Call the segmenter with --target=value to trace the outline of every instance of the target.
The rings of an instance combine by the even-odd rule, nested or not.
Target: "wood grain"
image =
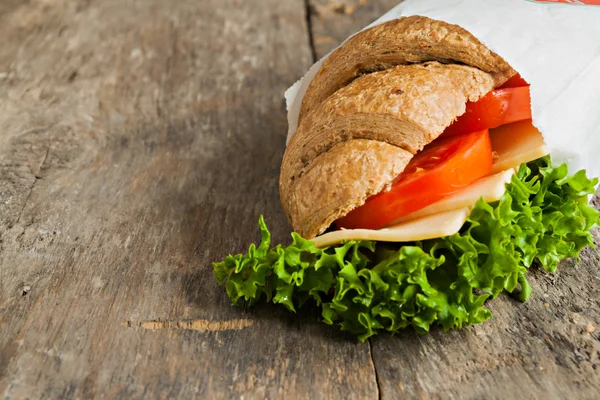
[[[257,219],[264,212],[277,241],[286,241],[289,228],[279,205],[277,180],[287,128],[282,94],[312,63],[302,1],[183,0],[178,2],[122,0],[92,1],[36,0],[4,3],[0,15],[0,227],[0,397],[8,399],[77,398],[316,398],[320,397],[377,398],[377,389],[369,347],[348,339],[319,322],[313,309],[296,316],[269,305],[248,312],[231,306],[222,288],[217,288],[210,263],[223,258],[228,253],[241,251],[258,236]]]

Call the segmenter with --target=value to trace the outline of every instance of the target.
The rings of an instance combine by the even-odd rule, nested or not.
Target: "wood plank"
[[[534,290],[531,300],[524,305],[506,295],[501,296],[489,305],[495,317],[487,323],[459,331],[445,333],[438,331],[422,336],[408,330],[394,337],[381,335],[371,340],[380,393],[383,399],[411,398],[434,399],[458,398],[473,399],[535,398],[554,399],[595,399],[600,389],[600,277],[598,271],[600,252],[586,248],[579,264],[570,259],[562,263],[557,274],[548,274],[534,269],[530,281]],[[398,3],[396,0],[372,0],[366,6],[353,8],[358,2],[338,2],[323,0],[312,0],[313,9],[312,24],[316,52],[320,58],[340,43],[350,34],[354,33]],[[343,13],[349,6],[352,13]],[[600,202],[595,198],[597,208]]]
[[[258,237],[256,225],[259,214],[265,213],[276,241],[287,241],[288,226],[279,204],[277,179],[287,128],[282,94],[311,64],[303,1],[182,0],[177,2],[124,0],[88,1],[53,0],[5,3],[0,14],[0,188],[0,396],[4,398],[281,398],[377,398],[377,388],[369,347],[350,340],[320,322],[312,309],[295,316],[269,304],[248,312],[231,306],[222,289],[216,286],[209,263],[241,250]]]

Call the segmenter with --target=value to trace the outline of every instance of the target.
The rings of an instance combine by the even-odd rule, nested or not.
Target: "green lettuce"
[[[322,309],[322,320],[355,335],[362,341],[382,330],[394,332],[410,326],[420,333],[428,332],[433,324],[447,330],[484,322],[492,316],[485,303],[504,291],[517,293],[520,301],[526,301],[532,292],[525,275],[536,260],[547,271],[554,272],[560,260],[570,257],[577,257],[583,248],[594,243],[590,230],[599,224],[599,213],[588,204],[588,195],[594,194],[597,179],[588,179],[584,170],[569,176],[566,165],[552,167],[548,156],[518,168],[500,201],[488,204],[480,198],[460,232],[451,236],[418,242],[398,244],[368,241],[351,241],[325,248],[316,248],[312,242],[292,232],[292,245],[271,247],[270,234],[262,216],[259,221],[262,240],[259,246],[251,245],[247,254],[229,255],[224,261],[213,264],[215,277],[220,285],[225,284],[227,294],[235,304],[241,299],[249,305],[264,301],[281,304],[293,312],[308,301],[314,301]]]

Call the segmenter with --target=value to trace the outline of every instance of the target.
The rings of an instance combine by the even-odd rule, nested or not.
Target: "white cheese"
[[[388,242],[406,242],[431,239],[452,235],[458,232],[467,219],[470,213],[470,208],[464,208],[462,209],[449,211],[416,219],[398,224],[390,227],[374,230],[362,229],[340,230],[327,233],[318,237],[313,240],[318,248],[340,243],[345,240],[370,240]]]
[[[499,173],[481,178],[465,188],[460,190],[446,198],[408,215],[389,225],[391,225],[442,212],[454,210],[467,207],[473,207],[476,202],[482,197],[487,203],[497,201],[501,198],[505,191],[505,184],[510,182],[511,178],[514,173],[514,169],[509,169]]]
[[[495,173],[512,168],[518,167],[520,164],[528,162],[547,155],[550,152],[544,142],[544,139],[540,131],[534,127],[531,121],[522,121],[509,124],[490,130],[490,136],[493,150],[497,156],[494,163],[491,173]]]

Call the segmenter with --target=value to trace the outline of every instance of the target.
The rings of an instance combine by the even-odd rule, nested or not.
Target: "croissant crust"
[[[295,231],[306,238],[313,238],[328,228],[334,221],[363,204],[367,198],[388,188],[416,153],[440,135],[457,117],[465,112],[467,101],[476,101],[516,73],[503,59],[488,49],[463,28],[424,17],[406,17],[383,24],[357,34],[331,54],[313,80],[303,100],[298,129],[289,142],[282,162],[280,178],[280,194],[283,207]]]

